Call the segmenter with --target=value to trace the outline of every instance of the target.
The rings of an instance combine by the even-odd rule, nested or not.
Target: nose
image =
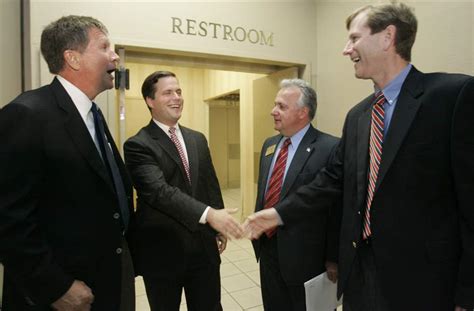
[[[349,55],[351,54],[353,49],[353,45],[351,41],[348,41],[343,50],[342,54],[345,56]]]
[[[111,55],[112,61],[116,63],[118,66],[118,64],[120,60],[120,56],[113,50],[111,50]]]
[[[277,110],[277,106],[274,106],[272,109],[270,114],[272,115],[270,116],[274,116],[278,113],[276,112]]]

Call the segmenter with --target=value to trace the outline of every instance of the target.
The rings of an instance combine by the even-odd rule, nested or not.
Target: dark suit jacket
[[[131,246],[132,254],[137,274],[148,276],[165,277],[181,276],[184,271],[187,255],[198,245],[204,245],[204,251],[211,263],[219,264],[220,260],[216,240],[216,232],[208,225],[199,224],[199,220],[207,206],[215,208],[223,208],[223,202],[221,192],[212,162],[206,138],[200,133],[182,126],[180,127],[185,143],[189,161],[191,180],[192,187],[188,183],[185,171],[178,153],[177,149],[167,134],[152,121],[127,141],[124,146],[126,165],[130,173],[138,195],[137,204],[137,226]]]
[[[5,292],[19,292],[21,297],[14,301],[7,294],[3,303],[13,310],[25,310],[22,306],[26,301],[44,307],[58,299],[68,290],[74,279],[82,280],[92,289],[96,302],[93,309],[106,310],[117,310],[120,301],[121,257],[116,250],[122,246],[122,221],[113,216],[119,212],[117,199],[112,181],[108,174],[85,124],[69,96],[58,80],[54,79],[52,84],[22,94],[0,111],[0,257],[5,266]],[[131,186],[122,161],[108,129],[107,135],[122,175],[132,212]],[[96,284],[107,281],[107,288],[98,288]]]
[[[277,228],[278,255],[281,273],[286,283],[293,285],[301,285],[311,278],[325,271],[325,260],[337,262],[338,236],[339,232],[338,217],[334,214],[330,215],[330,212],[338,209],[315,210],[314,204],[290,204],[284,207],[276,207],[277,211],[282,219],[284,225]],[[283,184],[280,196],[280,201],[286,198],[300,187],[307,184],[313,180],[318,172],[325,166],[339,139],[314,129],[311,125],[300,143],[289,168]],[[258,183],[258,188],[255,211],[263,210],[265,191],[267,181],[270,177],[270,166],[275,153],[266,151],[270,148],[275,149],[283,135],[277,135],[265,140],[261,152]],[[260,253],[260,239],[253,242],[255,252],[258,260]]]
[[[470,76],[438,73],[424,74],[412,68],[402,87],[383,147],[383,154],[371,210],[372,245],[382,292],[392,310],[453,311],[455,303],[469,309],[474,307],[474,210],[472,200],[474,189],[474,107],[474,78]],[[374,98],[373,94],[351,109],[346,118],[342,138],[334,159],[309,186],[299,192],[297,200],[328,203],[342,196],[344,208],[340,241],[339,274],[339,295],[343,292],[352,269],[357,248],[361,242],[362,219],[367,191],[368,149],[371,104]]]

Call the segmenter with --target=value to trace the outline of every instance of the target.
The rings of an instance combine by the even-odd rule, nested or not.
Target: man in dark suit
[[[260,261],[261,289],[265,310],[306,311],[304,282],[322,273],[327,269],[329,277],[334,283],[337,278],[337,240],[339,232],[338,216],[330,213],[332,209],[316,210],[312,204],[289,205],[279,209],[277,202],[285,199],[300,187],[312,181],[320,169],[324,167],[337,143],[338,139],[315,129],[311,124],[316,112],[317,103],[315,90],[306,82],[300,79],[282,80],[271,115],[274,119],[275,128],[280,134],[269,138],[264,142],[261,153],[255,214],[248,217],[245,227],[251,232],[256,256]],[[260,221],[269,221],[270,219],[274,222],[270,230],[260,236],[254,230],[260,226]],[[280,159],[286,157],[285,164]]]
[[[152,116],[151,122],[127,141],[124,146],[126,164],[138,193],[137,206],[137,226],[132,245],[132,253],[137,273],[143,276],[149,303],[152,310],[179,310],[182,289],[184,288],[188,310],[222,310],[220,303],[220,275],[219,270],[220,258],[219,253],[225,249],[227,235],[239,238],[244,233],[240,225],[224,207],[221,193],[211,158],[206,138],[203,134],[178,124],[183,108],[183,99],[182,92],[175,74],[167,71],[157,71],[146,77],[142,87],[142,94]]]
[[[131,186],[122,160],[100,112],[92,101],[98,94],[113,87],[113,74],[119,57],[111,47],[105,26],[95,18],[80,16],[66,16],[52,23],[44,29],[41,39],[41,50],[51,72],[57,75],[51,84],[22,94],[0,110],[0,257],[5,267],[4,310],[80,310],[134,310],[134,283],[131,259],[123,236],[128,227],[132,211]]]
[[[354,62],[356,78],[373,80],[376,95],[371,95],[351,109],[346,118],[342,138],[334,158],[309,186],[302,189],[292,198],[293,202],[312,202],[320,208],[334,200],[343,199],[343,214],[340,239],[338,292],[344,295],[344,310],[414,310],[433,311],[472,310],[474,306],[474,212],[472,200],[474,189],[474,124],[471,119],[474,114],[474,78],[466,75],[439,73],[422,74],[409,63],[417,28],[416,18],[410,8],[402,3],[363,7],[355,12],[346,20],[350,38],[343,52]]]

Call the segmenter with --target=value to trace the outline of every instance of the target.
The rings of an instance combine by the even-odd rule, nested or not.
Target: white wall
[[[20,8],[20,1],[16,0],[1,0],[0,3],[0,85],[0,108],[9,102],[21,92],[21,63]]]
[[[310,63],[314,56],[315,44],[314,30],[315,26],[315,4],[311,1],[288,1],[284,2],[268,1],[230,2],[226,1],[208,2],[188,2],[138,1],[60,1],[31,0],[31,27],[33,79],[33,85],[37,86],[41,83],[38,68],[38,52],[35,57],[35,51],[39,51],[40,34],[45,25],[61,16],[70,14],[91,15],[102,21],[109,29],[110,37],[114,44],[206,53],[298,63]],[[273,46],[226,40],[219,33],[218,38],[187,35],[172,32],[172,17],[202,21],[211,22],[249,29],[261,30],[267,33],[273,32]]]

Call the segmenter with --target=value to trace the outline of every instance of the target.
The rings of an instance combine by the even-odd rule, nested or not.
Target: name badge
[[[275,152],[276,144],[275,144],[271,146],[270,146],[266,149],[265,156],[267,156],[273,154]]]

